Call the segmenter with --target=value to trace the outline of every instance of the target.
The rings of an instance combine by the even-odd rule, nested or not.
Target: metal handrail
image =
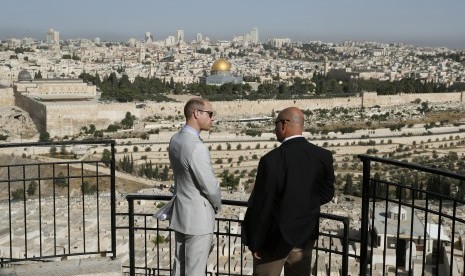
[[[28,143],[10,143],[0,144],[0,148],[46,147],[61,145],[105,145],[111,147],[111,160],[78,161],[72,160],[63,161],[31,162],[25,162],[21,164],[10,164],[2,165],[1,168],[5,168],[5,173],[4,178],[0,179],[0,183],[10,194],[13,186],[20,184],[24,191],[23,199],[18,202],[24,202],[16,206],[22,210],[23,233],[24,239],[22,240],[25,253],[23,258],[14,258],[12,252],[12,237],[14,233],[12,221],[12,208],[13,204],[11,195],[5,200],[9,211],[8,220],[3,223],[8,228],[10,249],[9,258],[2,257],[2,265],[5,263],[13,263],[27,260],[34,261],[39,261],[53,258],[73,256],[103,254],[112,254],[112,257],[116,257],[116,214],[115,207],[116,203],[115,180],[115,140],[90,140],[88,141],[70,141],[50,142]],[[56,245],[57,237],[56,217],[60,215],[55,211],[55,204],[58,197],[55,193],[55,185],[52,185],[54,193],[50,196],[42,196],[40,187],[41,183],[52,182],[58,179],[63,179],[68,181],[81,179],[83,180],[93,178],[97,186],[99,185],[99,178],[104,178],[109,179],[110,189],[104,191],[98,190],[95,198],[97,205],[101,197],[106,197],[108,193],[110,197],[110,215],[109,219],[111,235],[111,248],[100,248],[100,234],[99,230],[100,224],[99,209],[97,209],[97,243],[92,245],[96,247],[91,249],[86,248],[85,218],[85,210],[83,206],[80,214],[82,218],[83,236],[83,251],[72,250],[70,245],[70,200],[74,200],[70,195],[70,190],[68,185],[67,196],[64,197],[67,201],[63,207],[68,218],[64,228],[67,233],[68,240],[66,242],[67,250],[63,249],[62,254],[55,250],[61,245]],[[40,207],[38,213],[39,224],[38,226],[39,236],[37,237],[39,246],[37,250],[29,254],[28,242],[29,238],[28,227],[30,223],[26,217],[27,202],[26,199],[26,183],[32,181],[38,181],[38,197],[39,207],[46,200],[53,204],[53,211],[52,218],[44,217]],[[51,233],[54,245],[51,254],[49,252],[45,253],[43,246],[43,227],[42,220],[50,219],[53,227]],[[83,164],[91,164],[95,166],[96,172],[91,174],[84,172]],[[99,164],[103,164],[110,167],[110,173],[99,173]],[[55,168],[59,167],[69,172],[63,176],[59,176],[55,174]],[[52,175],[41,175],[42,168],[48,167],[49,165],[52,169]],[[80,173],[70,175],[70,165],[81,165],[77,169]],[[88,197],[83,194],[79,198],[83,202]],[[16,170],[21,173],[10,173]],[[27,170],[33,173],[26,173]]]
[[[427,215],[433,215],[438,217],[438,234],[441,230],[441,221],[448,219],[452,221],[452,231],[454,231],[455,225],[459,223],[465,224],[465,220],[456,217],[456,211],[458,204],[465,204],[464,200],[455,198],[430,191],[407,186],[405,184],[398,184],[371,178],[371,162],[375,162],[383,164],[425,173],[447,177],[461,181],[465,181],[465,175],[436,168],[395,160],[366,155],[358,155],[358,158],[362,160],[363,166],[362,201],[361,226],[360,245],[361,243],[360,260],[360,275],[366,275],[372,272],[367,271],[369,264],[372,270],[374,265],[368,262],[374,258],[369,258],[368,254],[370,225],[373,224],[374,214],[370,214],[370,204],[373,205],[372,210],[374,213],[375,204],[385,204],[386,211],[390,203],[396,205],[399,210],[403,206],[411,209],[412,215],[410,228],[413,229],[413,211],[416,210],[425,213],[425,222],[423,238],[425,243],[427,232],[426,228],[427,220]],[[384,195],[378,196],[374,193],[374,185],[381,185],[408,190],[424,194],[426,198],[425,202],[426,206],[415,205],[415,199],[408,200],[394,199],[389,198],[387,187]],[[428,205],[432,203],[427,198],[433,196],[438,198],[439,210],[431,209]],[[443,202],[450,202],[453,209],[452,215],[442,210],[443,206]],[[374,244],[373,240],[374,238],[373,229],[371,229],[371,247],[373,250]],[[397,231],[396,240],[399,240],[399,231],[400,223],[397,221]],[[435,267],[435,274],[439,273],[439,266],[436,262]],[[423,250],[423,271],[425,263],[425,250]],[[452,274],[453,265],[453,257],[449,269]],[[436,243],[437,248],[440,246],[440,235]],[[411,251],[410,250],[409,263],[411,267]],[[454,232],[452,232],[452,242],[455,237]],[[453,256],[454,249],[452,246],[451,255]],[[382,262],[385,266],[385,255]],[[438,262],[439,254],[437,254],[436,261]],[[371,216],[372,223],[368,222]],[[396,260],[396,271],[398,264]],[[385,223],[385,229],[388,224]]]
[[[129,194],[125,196],[128,203],[128,213],[129,221],[128,225],[129,231],[129,275],[136,275],[135,246],[135,230],[141,230],[146,229],[142,226],[135,227],[134,222],[135,217],[134,210],[134,201],[141,200],[167,200],[171,199],[171,195],[159,195],[137,194]],[[348,275],[348,261],[349,253],[348,249],[349,245],[349,218],[331,214],[320,213],[320,218],[342,222],[344,228],[341,243],[343,247],[342,252],[336,251],[332,249],[321,249],[324,251],[336,254],[341,255],[342,259],[341,275]],[[247,201],[229,200],[225,199],[221,201],[223,205],[237,206],[242,207],[247,207]],[[121,213],[117,215],[127,215]],[[240,220],[231,220],[235,222]],[[240,236],[239,234],[234,236]]]

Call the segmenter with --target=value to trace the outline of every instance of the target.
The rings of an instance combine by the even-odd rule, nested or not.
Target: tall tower
[[[143,51],[142,42],[139,47],[139,49],[138,62],[141,63],[145,58],[145,56],[143,56],[145,51]]]
[[[49,29],[49,30],[46,34],[46,40],[47,44],[53,44],[58,46],[59,44],[59,32],[54,30],[55,29]]]
[[[251,42],[254,43],[259,43],[259,31],[257,27],[254,27],[251,32]]]
[[[197,43],[199,43],[203,41],[203,38],[201,33],[197,33],[196,40]]]
[[[324,60],[324,76],[327,76],[329,69],[328,59],[325,55]]]
[[[184,42],[184,31],[182,30],[177,30],[176,35],[176,41],[179,42]]]
[[[145,42],[148,43],[152,43],[153,41],[153,37],[151,33],[150,32],[146,32],[145,35]]]

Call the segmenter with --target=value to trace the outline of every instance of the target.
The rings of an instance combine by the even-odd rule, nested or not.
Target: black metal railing
[[[385,276],[388,272],[403,275],[463,275],[465,268],[462,236],[465,230],[464,206],[465,186],[465,176],[440,169],[364,155],[360,155],[363,165],[362,217],[361,228],[360,275],[372,275],[375,271]]]
[[[170,196],[156,195],[146,195],[136,194],[126,196],[128,204],[129,256],[129,263],[125,268],[125,274],[130,275],[170,275],[174,253],[174,235],[168,226],[168,222],[155,219],[151,216],[158,205],[170,199]],[[224,217],[216,218],[216,229],[214,233],[214,245],[209,258],[206,275],[252,275],[252,257],[250,253],[241,242],[241,219],[239,214],[244,212],[247,203],[243,201],[223,200],[224,207],[222,213]],[[315,266],[314,270],[324,274],[338,273],[342,275],[348,275],[349,243],[348,235],[349,227],[349,218],[330,214],[321,214],[321,220],[331,220],[335,229],[320,229],[320,236],[314,251]],[[137,210],[135,202],[139,204]],[[336,226],[339,222],[342,226]]]
[[[104,255],[117,256],[123,263],[125,275],[169,275],[172,269],[172,260],[174,256],[174,236],[167,222],[154,219],[151,214],[171,196],[135,195],[131,194],[116,201],[115,180],[115,141],[104,141],[4,144],[0,144],[0,267],[7,267],[19,263],[47,260],[72,256]],[[320,238],[313,254],[315,260],[314,273],[324,275],[332,273],[343,275],[353,274],[355,266],[359,275],[386,274],[411,275],[461,275],[465,270],[464,257],[465,245],[465,176],[440,169],[364,155],[360,155],[363,165],[361,224],[351,221],[357,228],[360,224],[360,235],[355,229],[349,238],[349,218],[321,213]],[[240,232],[241,214],[245,212],[246,202],[224,200],[225,209],[217,220],[213,248],[208,261],[206,275],[250,275],[252,271],[252,259],[249,251],[242,245]],[[103,160],[80,155],[72,150],[80,146],[106,148],[110,153]]]
[[[116,256],[115,191],[115,142],[111,140],[106,141],[0,144],[1,161],[0,166],[0,195],[2,204],[0,204],[2,252],[0,265],[3,267],[19,262],[83,255],[107,255]],[[110,156],[105,160],[93,160],[87,159],[76,151],[86,152],[81,148],[96,146],[109,148]]]

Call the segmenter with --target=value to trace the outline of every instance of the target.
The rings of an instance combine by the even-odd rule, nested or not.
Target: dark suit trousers
[[[281,242],[273,254],[269,254],[267,251],[262,252],[262,259],[253,259],[253,276],[280,276],[284,266],[284,276],[309,276],[311,272],[312,252],[314,246],[314,242],[312,242],[305,248],[293,248],[283,242]]]

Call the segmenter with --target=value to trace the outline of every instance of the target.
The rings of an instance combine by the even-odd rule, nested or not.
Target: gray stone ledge
[[[34,263],[16,266],[17,267],[0,268],[0,276],[60,276],[64,275],[71,276],[122,276],[122,265],[120,261],[104,257],[97,257],[95,258],[91,258],[71,260],[66,260],[54,262]]]

